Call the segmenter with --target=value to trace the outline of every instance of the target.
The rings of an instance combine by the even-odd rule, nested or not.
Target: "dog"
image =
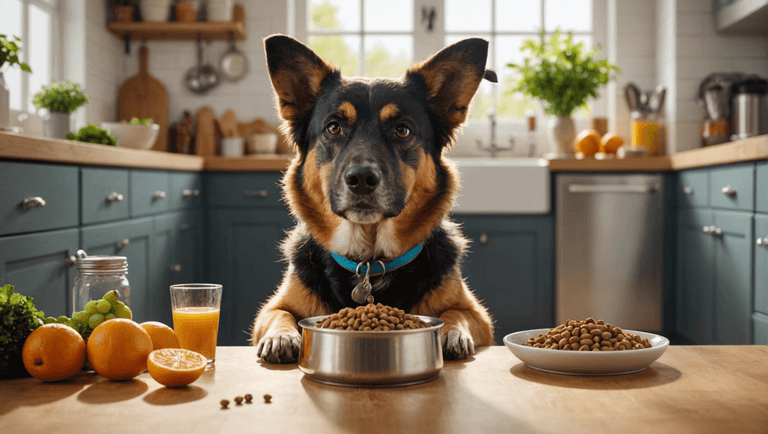
[[[485,67],[489,42],[474,37],[446,47],[421,64],[411,67],[400,80],[380,78],[346,78],[303,43],[285,35],[273,35],[264,40],[268,71],[276,95],[282,130],[299,151],[282,178],[283,197],[297,223],[280,246],[288,268],[276,292],[262,305],[254,320],[250,340],[261,360],[272,363],[291,363],[298,359],[301,338],[297,322],[303,318],[334,313],[345,307],[358,307],[370,292],[376,303],[403,309],[406,313],[437,317],[446,322],[440,331],[444,359],[464,359],[474,353],[476,347],[493,344],[493,322],[491,316],[463,281],[460,266],[468,244],[457,225],[448,218],[460,185],[456,165],[442,154],[456,139],[456,133],[467,117],[470,102],[483,78],[496,83],[496,73]]]

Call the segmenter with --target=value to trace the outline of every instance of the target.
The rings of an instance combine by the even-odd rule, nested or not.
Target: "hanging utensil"
[[[219,84],[219,77],[218,73],[214,67],[209,63],[208,56],[208,49],[211,41],[206,41],[206,48],[203,53],[204,61],[204,65],[200,69],[200,79],[204,86],[206,91],[211,89],[215,87]]]
[[[666,87],[658,86],[651,96],[649,102],[649,107],[650,113],[654,115],[658,115],[662,110],[665,99],[666,91]]]
[[[201,79],[202,53],[202,43],[199,39],[197,42],[197,65],[190,68],[186,74],[185,79],[185,84],[188,89],[193,92],[198,93],[202,93],[207,90],[204,85]]]
[[[625,97],[627,101],[630,112],[635,112],[639,111],[640,107],[641,92],[640,91],[635,84],[630,82],[624,88]]]
[[[248,67],[247,57],[236,48],[233,35],[230,34],[229,45],[229,49],[220,57],[220,69],[223,76],[230,81],[236,81],[242,78],[247,73]]]

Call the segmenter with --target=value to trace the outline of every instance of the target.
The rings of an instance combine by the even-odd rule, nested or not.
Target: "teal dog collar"
[[[406,252],[402,255],[386,263],[379,261],[372,264],[369,262],[356,262],[332,252],[332,256],[338,264],[349,271],[362,276],[377,276],[394,270],[407,264],[417,257],[423,248],[423,244],[419,244]],[[368,269],[370,266],[370,272]]]

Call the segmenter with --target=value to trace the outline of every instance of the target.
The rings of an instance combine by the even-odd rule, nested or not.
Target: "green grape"
[[[73,320],[69,320],[65,322],[64,325],[66,325],[76,330],[77,330],[76,326],[77,326],[76,322]]]
[[[57,323],[57,319],[52,317],[46,317],[44,321],[45,324]]]
[[[104,315],[99,313],[98,313],[91,315],[89,319],[88,324],[91,329],[94,329],[103,322],[104,322]]]
[[[98,313],[97,306],[97,302],[96,300],[92,300],[88,302],[87,302],[85,306],[85,311],[90,315],[94,315],[92,314]]]
[[[116,318],[116,315],[113,313],[109,313],[105,315],[105,321],[108,320]]]
[[[118,305],[119,293],[116,289],[107,293],[103,296],[103,300],[105,300],[109,302],[112,306],[112,307],[116,307]]]
[[[87,324],[90,316],[87,312],[83,311],[79,312],[77,312],[73,315],[72,319],[78,324]]]
[[[118,301],[118,307],[117,305],[116,309],[119,308],[126,307],[125,303],[121,302],[123,301]]]
[[[69,320],[69,318],[65,316],[59,316],[56,320],[56,322],[62,324],[66,324]]]
[[[106,300],[98,300],[96,304],[96,308],[98,312],[104,314],[108,312],[112,309],[112,305]]]
[[[124,305],[122,307],[118,308],[116,312],[116,316],[119,318],[123,318],[130,319],[132,318],[132,313],[129,307]]]

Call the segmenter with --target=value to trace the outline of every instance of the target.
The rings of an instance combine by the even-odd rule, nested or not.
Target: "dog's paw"
[[[256,351],[260,359],[270,363],[292,363],[298,360],[301,338],[298,332],[294,331],[282,332],[271,333],[263,337],[257,345]]]
[[[450,330],[442,335],[442,346],[444,359],[449,360],[453,360],[464,359],[475,352],[475,345],[471,336],[456,330]]]

